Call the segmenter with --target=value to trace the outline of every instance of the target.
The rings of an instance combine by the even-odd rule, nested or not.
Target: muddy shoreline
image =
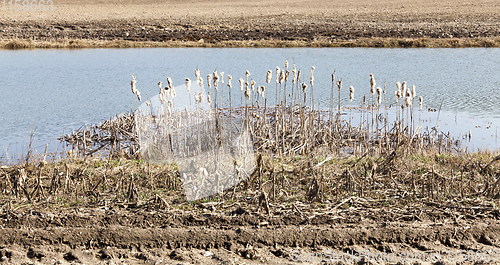
[[[294,23],[278,20],[272,23],[264,23],[260,21],[253,23],[222,23],[218,26],[196,23],[174,23],[164,20],[146,20],[142,21],[110,20],[87,22],[54,22],[46,21],[0,22],[0,47],[9,49],[24,48],[63,48],[110,47],[272,47],[431,47],[500,47],[500,31],[496,28],[498,24],[477,26],[473,23],[459,27],[448,26],[444,23],[438,23],[429,28],[425,25],[400,28],[396,25],[381,26],[375,23],[353,23],[338,21],[321,21],[309,22],[305,19]]]

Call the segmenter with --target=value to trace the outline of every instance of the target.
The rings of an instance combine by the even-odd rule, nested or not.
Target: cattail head
[[[351,103],[354,97],[354,87],[352,86],[351,85],[349,89],[350,91],[350,96],[349,96]]]
[[[338,91],[342,90],[341,89],[341,85],[342,81],[339,79],[337,82]]]
[[[266,83],[269,84],[272,78],[272,71],[270,70],[268,70],[266,77]]]
[[[407,84],[405,80],[402,84],[402,96],[406,96],[406,91],[407,89],[406,84]]]
[[[214,70],[213,75],[213,84],[215,89],[218,89],[218,86],[219,76],[216,70],[215,72]]]
[[[412,98],[415,98],[416,96],[416,89],[415,85],[412,85]]]
[[[306,90],[308,86],[306,85],[308,84],[302,83],[302,87],[303,93],[306,93]]]
[[[292,69],[293,77],[292,82],[294,85],[297,81],[297,72],[295,67],[295,63],[293,66],[293,71]]]
[[[401,90],[401,84],[398,80],[398,82],[396,82],[397,90]]]
[[[197,80],[200,78],[200,71],[201,70],[197,69],[195,71],[195,76]]]
[[[244,94],[246,99],[249,99],[251,94],[251,92],[249,88],[247,87],[249,86],[247,86]]]
[[[312,87],[314,83],[314,77],[313,73],[315,69],[314,65],[313,67],[312,65],[310,72],[310,83]]]
[[[253,79],[251,82],[251,90],[254,91],[255,89],[255,85],[256,83]]]
[[[232,76],[230,75],[228,75],[228,82],[227,86],[230,88],[232,88],[232,82],[231,84]]]
[[[376,92],[377,90],[377,103],[380,104],[381,104],[381,96],[383,92],[381,87],[377,87]]]
[[[139,101],[141,101],[141,95],[139,91],[137,91],[136,94]]]
[[[280,71],[279,80],[279,84],[282,84],[285,78],[284,74],[284,70],[282,70]]]
[[[332,84],[335,83],[335,73],[332,73],[331,78],[332,76]]]
[[[247,69],[245,75],[248,80],[248,76],[250,75],[250,73]]]
[[[279,83],[279,79],[280,69],[277,65],[276,70],[276,83]]]
[[[285,69],[288,69],[288,60],[286,60],[285,63]]]
[[[159,89],[162,90],[162,82],[160,81],[159,80],[158,85]]]
[[[132,77],[133,78],[131,82],[131,89],[133,94],[137,94],[138,90],[137,92],[136,85],[136,78],[133,74]]]
[[[419,108],[422,109],[422,107],[423,99],[421,95],[419,98]]]
[[[170,89],[174,88],[173,87],[173,83],[171,78],[169,77],[167,77],[167,83]]]
[[[262,86],[260,87],[261,91],[261,95],[264,97],[265,94],[264,93],[266,88],[264,87],[266,86]]]
[[[285,82],[288,82],[288,80],[290,72],[289,70],[286,70],[285,75]]]
[[[186,78],[185,81],[186,88],[188,92],[189,93],[190,93],[191,81],[189,78]]]
[[[371,91],[370,89],[371,94],[374,94],[375,92],[375,88],[376,82],[374,78],[373,74],[370,74],[370,79]]]
[[[195,93],[194,97],[195,99],[195,104],[199,104],[200,102],[200,97],[199,93]]]
[[[411,97],[407,96],[405,99],[405,103],[406,107],[412,106],[411,105]]]
[[[401,90],[396,90],[395,92],[396,98],[396,102],[398,102],[399,98],[403,97],[402,96],[402,94]]]
[[[211,87],[211,81],[212,79],[210,74],[207,74],[207,83],[209,87],[210,89]]]
[[[301,77],[301,70],[299,69],[297,73],[297,78],[296,80],[298,83]]]
[[[207,101],[210,105],[212,103],[211,96],[211,94],[209,90],[207,97]]]
[[[243,91],[244,81],[241,77],[239,80],[240,84],[240,90]]]
[[[224,72],[220,72],[220,77],[222,85],[224,82]]]

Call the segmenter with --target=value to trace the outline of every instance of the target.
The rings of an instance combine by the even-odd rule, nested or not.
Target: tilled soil
[[[237,1],[227,4],[212,1],[163,3],[156,1],[123,1],[105,4],[99,3],[90,4],[60,2],[51,12],[15,11],[3,12],[7,15],[0,19],[0,40],[20,39],[38,41],[85,40],[113,41],[170,42],[174,41],[187,42],[219,43],[226,41],[298,41],[328,43],[342,41],[363,41],[368,38],[423,39],[448,39],[452,38],[465,39],[490,38],[500,37],[500,5],[494,1],[482,1],[471,3],[458,0],[447,2],[424,1],[417,3],[405,1],[390,2],[382,1],[370,2],[358,0],[334,3],[327,1],[277,1],[270,3],[258,1],[250,3],[243,1]]]
[[[500,227],[498,210],[488,210],[477,207],[466,207],[454,210],[450,207],[410,208],[403,210],[392,207],[373,209],[360,207],[340,208],[321,213],[306,212],[305,208],[294,210],[296,206],[267,214],[251,207],[247,211],[236,204],[228,205],[211,202],[189,211],[172,208],[166,210],[154,209],[147,204],[140,206],[123,204],[111,206],[102,206],[79,208],[67,208],[51,211],[22,210],[6,212],[0,216],[0,253],[2,263],[53,264],[79,263],[94,264],[255,264],[263,262],[267,264],[293,263],[300,259],[308,263],[328,263],[329,258],[316,255],[330,251],[338,253],[371,253],[392,253],[401,259],[406,255],[419,253],[427,257],[419,256],[417,264],[454,264],[455,251],[463,250],[477,252],[491,251],[491,259],[500,251]],[[397,264],[389,259],[381,260],[372,257],[359,264]],[[438,263],[430,258],[430,254],[440,253],[441,260],[449,263]],[[474,257],[469,260],[479,261],[483,256]],[[308,254],[314,254],[317,259],[312,259]]]

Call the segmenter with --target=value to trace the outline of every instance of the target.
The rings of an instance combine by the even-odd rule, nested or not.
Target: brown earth
[[[0,264],[63,264],[74,263],[97,264],[294,264],[299,258],[308,264],[499,264],[500,248],[500,190],[498,177],[500,156],[477,154],[472,156],[430,155],[426,157],[385,159],[362,158],[325,160],[311,168],[312,158],[296,157],[273,159],[265,158],[253,175],[234,188],[208,198],[192,202],[186,201],[178,175],[170,165],[154,165],[135,160],[104,160],[97,158],[80,159],[76,158],[46,163],[40,162],[0,167]],[[330,253],[355,253],[357,257],[343,256],[344,262],[331,261]],[[420,255],[407,261],[390,260],[391,254],[401,259],[411,255]],[[372,255],[370,259],[351,261],[367,251]],[[440,262],[430,259],[440,252]],[[470,259],[466,262],[456,262],[459,257]],[[385,261],[376,256],[384,254]],[[277,171],[283,165],[284,171]]]
[[[161,210],[148,203],[142,205],[128,204],[95,205],[91,207],[75,207],[50,211],[44,210],[16,210],[0,215],[0,263],[31,264],[64,264],[72,262],[91,264],[288,264],[299,258],[298,253],[320,253],[324,251],[349,252],[393,253],[398,256],[402,253],[442,253],[443,263],[431,262],[428,255],[426,260],[416,260],[418,264],[455,264],[447,253],[462,250],[477,252],[492,251],[492,259],[500,250],[500,236],[499,211],[488,207],[454,207],[430,203],[424,207],[410,207],[404,210],[396,207],[380,207],[375,209],[361,206],[363,202],[352,199],[349,203],[352,207],[347,208],[341,207],[320,213],[312,213],[309,208],[299,204],[296,211],[292,208],[272,211],[270,215],[251,207],[247,211],[240,208],[239,204],[207,203],[196,204],[191,211],[175,209],[175,202],[172,209]],[[383,262],[370,259],[357,264],[396,264],[396,262]],[[469,259],[479,262],[479,256]],[[324,264],[318,261],[309,263]]]
[[[271,1],[171,1],[167,3],[160,1],[54,1],[53,11],[11,11],[8,4],[0,19],[0,40],[5,48],[109,46],[126,47],[150,46],[340,46],[411,47],[452,47],[475,46],[491,47],[500,46],[500,1],[465,1],[461,0],[445,1],[370,1],[366,0],[344,1],[293,1],[287,0]],[[12,40],[25,41],[21,44],[17,43],[6,44]]]

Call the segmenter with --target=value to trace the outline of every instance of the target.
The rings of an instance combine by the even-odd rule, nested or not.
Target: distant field
[[[370,38],[425,40],[424,47],[500,47],[500,23],[500,2],[496,1],[409,1],[314,1],[170,1],[166,3],[161,1],[61,1],[53,0],[53,11],[11,11],[10,5],[1,6],[0,27],[0,40],[32,40],[36,44],[20,45],[29,47],[75,47],[69,44],[51,45],[46,43],[59,43],[63,40],[105,41],[100,44],[79,43],[76,47],[102,47],[116,46],[136,47],[138,42],[148,43],[144,46],[192,46],[202,39],[204,44],[195,46],[255,46],[242,41],[261,41],[266,46],[280,46],[274,41],[297,42],[281,46],[339,46],[408,47],[407,43],[373,42],[365,40]],[[440,39],[456,39],[460,41],[454,45],[441,45]],[[109,41],[123,41],[135,42],[137,44],[109,45]],[[236,41],[239,43],[227,45],[227,41]],[[422,47],[419,43],[410,47]],[[4,44],[2,48],[10,48]]]

